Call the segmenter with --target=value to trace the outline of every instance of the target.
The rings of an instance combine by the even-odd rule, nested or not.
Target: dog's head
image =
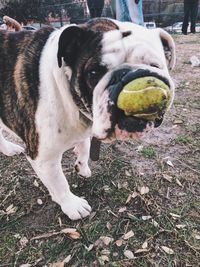
[[[175,46],[173,40],[170,35],[161,29],[150,30],[132,23],[115,21],[106,19],[94,19],[85,24],[77,26],[69,26],[62,31],[59,41],[58,54],[57,53],[59,67],[65,68],[69,80],[71,85],[71,90],[74,100],[84,114],[93,118],[93,125],[92,127],[93,135],[102,140],[136,138],[141,136],[150,129],[154,127],[158,127],[162,122],[164,114],[167,108],[163,106],[159,111],[159,116],[153,119],[149,116],[145,117],[134,116],[134,114],[128,114],[118,107],[117,102],[120,93],[125,85],[141,77],[155,77],[160,80],[168,87],[171,92],[171,97],[170,102],[173,102],[174,86],[169,74],[169,70],[173,68],[175,61]]]

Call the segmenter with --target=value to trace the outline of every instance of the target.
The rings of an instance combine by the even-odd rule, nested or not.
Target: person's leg
[[[104,6],[104,0],[98,0],[98,7],[96,9],[96,17],[101,17]]]
[[[139,14],[139,25],[143,25],[142,26],[144,25],[144,21],[143,8],[143,0],[140,0],[138,4]]]
[[[91,18],[95,18],[96,17],[95,14],[96,16],[94,4],[92,1],[94,0],[87,0],[87,3],[90,15]]]
[[[140,0],[138,4],[135,3],[135,0],[127,0],[127,4],[130,17],[132,22],[136,24],[143,25],[144,25],[143,13],[142,6],[142,0]]]
[[[116,0],[110,0],[110,4],[113,17],[116,18]]]
[[[94,9],[93,7],[89,9],[90,13],[90,17],[93,18],[97,17],[96,16],[96,12],[95,7]]]
[[[116,0],[116,19],[120,21],[131,21],[131,17],[130,19],[127,3],[127,0]]]
[[[195,33],[196,31],[195,29],[196,25],[196,21],[198,10],[198,1],[194,2],[191,6],[191,10],[190,14],[191,18],[191,33]]]
[[[184,18],[182,28],[182,32],[183,34],[187,34],[188,23],[190,12],[190,3],[184,2]]]

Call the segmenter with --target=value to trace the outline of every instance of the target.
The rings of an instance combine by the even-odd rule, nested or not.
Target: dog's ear
[[[163,47],[167,63],[169,70],[172,70],[174,68],[176,60],[175,48],[175,44],[173,39],[170,34],[169,34],[165,31],[162,29],[156,29],[160,32],[159,33]]]
[[[58,46],[57,58],[58,62],[58,66],[61,67],[62,65],[62,58],[64,58],[64,60],[69,67],[73,66],[73,64],[78,52],[83,44],[87,38],[88,37],[87,30],[83,28],[76,26],[69,26],[68,28],[64,29],[60,36]]]

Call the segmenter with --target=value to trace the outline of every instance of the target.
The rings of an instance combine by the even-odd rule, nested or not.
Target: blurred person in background
[[[142,6],[142,0],[116,0],[116,19],[122,21],[130,21],[136,24],[143,25],[144,25],[143,11]]]
[[[184,16],[182,28],[182,33],[185,35],[187,35],[187,32],[189,23],[189,19],[190,17],[191,25],[190,30],[192,34],[196,32],[195,28],[196,26],[196,22],[198,11],[198,0],[184,0]]]
[[[104,6],[104,0],[87,0],[87,4],[89,9],[91,19],[92,18],[101,17]],[[105,4],[108,4],[109,2],[109,0],[105,0]]]

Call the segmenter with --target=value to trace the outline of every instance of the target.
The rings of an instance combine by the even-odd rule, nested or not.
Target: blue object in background
[[[122,21],[130,21],[137,24],[142,25],[144,25],[143,11],[142,8],[142,0],[140,0],[138,4],[135,3],[135,0],[116,0],[116,16],[117,20]]]

